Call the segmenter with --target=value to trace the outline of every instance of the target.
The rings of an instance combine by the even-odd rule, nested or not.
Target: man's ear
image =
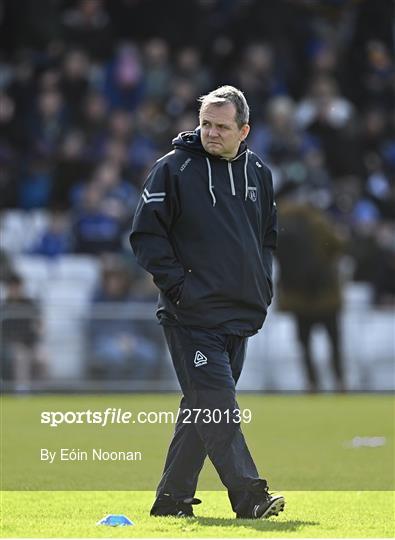
[[[250,131],[250,126],[247,124],[246,124],[241,128],[240,139],[242,142],[248,135]]]

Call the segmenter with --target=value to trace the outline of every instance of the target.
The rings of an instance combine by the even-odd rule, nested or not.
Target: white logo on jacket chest
[[[199,367],[203,365],[207,364],[208,360],[206,356],[198,350],[195,352],[194,363],[195,367]]]
[[[181,165],[180,170],[180,172],[184,171],[185,169],[189,164],[192,160],[193,159],[189,158]]]
[[[249,199],[253,202],[256,202],[257,198],[257,188],[255,187],[248,187],[248,195]]]

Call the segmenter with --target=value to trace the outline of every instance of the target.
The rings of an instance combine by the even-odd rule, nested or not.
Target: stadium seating
[[[50,359],[50,375],[55,381],[79,379],[85,372],[85,326],[90,315],[90,300],[99,279],[100,265],[98,259],[84,255],[67,255],[52,259],[35,255],[17,255],[11,258],[16,270],[24,279],[27,293],[40,301],[43,315],[44,344]],[[385,390],[394,387],[392,360],[388,352],[394,349],[393,327],[394,319],[392,310],[375,309],[371,303],[372,289],[369,284],[349,282],[343,289],[344,306],[342,316],[343,349],[345,361],[346,378],[350,389],[359,390],[369,389]],[[240,382],[240,389],[251,390],[303,390],[305,385],[301,368],[293,318],[289,314],[280,312],[273,308],[262,331],[250,339],[245,369]],[[324,376],[326,391],[333,387],[327,363],[329,351],[327,337],[318,327],[313,334],[313,346],[318,369]],[[146,319],[150,312],[154,320],[154,307],[145,304],[137,304],[134,316]],[[10,216],[9,223],[15,224],[14,216]],[[113,309],[113,316],[117,318],[117,310]],[[167,383],[172,388],[174,380]],[[118,316],[125,317],[123,310]]]

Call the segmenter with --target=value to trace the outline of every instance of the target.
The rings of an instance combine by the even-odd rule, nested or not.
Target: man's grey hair
[[[233,104],[235,106],[236,110],[235,120],[239,128],[248,123],[249,119],[249,107],[243,92],[233,86],[225,85],[216,89],[205,95],[204,95],[197,99],[201,103],[200,112],[204,106],[211,104],[219,106],[229,103]]]

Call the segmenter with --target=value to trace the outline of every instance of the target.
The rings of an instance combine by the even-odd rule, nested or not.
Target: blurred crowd
[[[375,304],[388,305],[395,295],[395,74],[393,30],[394,6],[392,0],[201,0],[159,2],[152,0],[39,0],[0,0],[0,210],[3,216],[10,210],[47,213],[47,225],[29,246],[28,253],[52,257],[70,253],[98,255],[106,253],[131,255],[127,238],[145,175],[157,158],[171,149],[171,139],[180,131],[194,129],[198,123],[196,98],[217,86],[231,83],[244,91],[251,108],[251,133],[247,142],[272,167],[277,203],[305,203],[326,215],[341,236],[351,279],[369,282],[373,287]]]
[[[172,138],[181,130],[193,129],[197,126],[196,97],[220,84],[231,83],[243,89],[250,104],[252,131],[248,143],[272,166],[278,202],[287,197],[309,202],[327,212],[351,239],[350,252],[355,262],[354,278],[373,282],[383,302],[387,293],[393,294],[385,268],[394,267],[395,81],[392,28],[393,2],[385,0],[335,1],[304,1],[200,0],[181,2],[79,0],[73,3],[56,0],[3,2],[1,14],[2,51],[0,58],[0,163],[1,209],[47,209],[50,213],[49,225],[32,247],[32,252],[50,256],[66,253],[88,253],[119,252],[128,248],[125,240],[146,172],[160,155],[169,150]]]

